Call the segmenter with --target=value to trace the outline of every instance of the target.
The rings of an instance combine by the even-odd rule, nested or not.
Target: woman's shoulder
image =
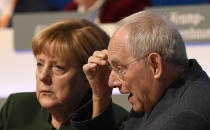
[[[37,100],[35,92],[25,92],[23,93],[15,93],[10,95],[6,101],[0,112],[0,122],[6,129],[9,125],[9,128],[23,129],[24,128],[32,128],[32,129],[46,124],[46,122],[49,118],[49,113],[45,109],[41,107]],[[10,125],[13,124],[12,126]]]
[[[10,95],[9,96],[6,101],[6,104],[10,106],[17,107],[22,107],[23,104],[23,106],[28,105],[37,105],[39,104],[36,97],[36,93],[34,92],[23,92],[21,93],[14,93]]]
[[[26,92],[22,93],[15,93],[10,95],[7,99],[1,110],[2,115],[4,113],[6,116],[13,115],[14,112],[15,114],[20,116],[24,114],[27,115],[31,115],[29,114],[35,113],[35,111],[41,110],[41,107],[38,101],[37,102],[36,93],[34,92]]]
[[[14,93],[10,95],[9,94],[8,100],[15,101],[31,101],[36,100],[36,93],[34,92],[23,92],[19,93]]]

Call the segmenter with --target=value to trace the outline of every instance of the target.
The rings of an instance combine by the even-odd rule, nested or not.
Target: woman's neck
[[[70,116],[70,114],[67,115],[69,116],[63,116],[59,115],[59,116],[52,115],[51,124],[52,124],[54,128],[59,129],[62,123],[64,123],[68,121]]]
[[[50,111],[51,115],[51,124],[52,124],[54,128],[59,129],[62,123],[64,123],[68,121],[72,112],[73,111],[69,109],[67,110],[58,110]]]

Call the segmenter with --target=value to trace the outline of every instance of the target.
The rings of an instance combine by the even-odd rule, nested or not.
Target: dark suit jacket
[[[145,9],[145,7],[150,6],[150,2],[147,0],[106,0],[104,4],[101,8],[100,12],[99,17],[101,23],[109,23],[116,22],[125,17],[132,14]],[[70,2],[70,3],[66,5],[65,10],[77,10],[78,6],[75,2]]]
[[[10,95],[4,106],[2,108],[0,114],[0,130],[3,128],[3,130],[54,130],[50,122],[51,122],[51,116],[49,112],[45,109],[41,107],[36,97],[35,92],[31,92],[33,93],[22,93],[14,94]],[[126,119],[127,117],[128,112],[126,110],[119,106],[115,104],[112,104],[115,106],[116,116],[119,122],[117,123],[119,123]],[[69,122],[63,123],[60,128],[60,130],[72,130],[70,119],[69,118]],[[85,112],[83,116],[87,116],[87,112],[86,114]],[[82,107],[83,103],[82,105],[81,103],[81,109]]]
[[[147,113],[136,113],[131,110],[130,117],[120,127],[120,129],[127,130],[210,130],[210,79],[195,60],[189,60],[190,67],[189,70],[182,75],[169,87],[156,105],[151,112]],[[113,121],[113,113],[111,105],[106,111],[94,119],[90,119],[82,122],[74,119],[72,120],[78,124],[75,126],[75,130],[116,130],[117,128]],[[92,122],[97,125],[91,125]],[[113,125],[107,125],[111,123]]]

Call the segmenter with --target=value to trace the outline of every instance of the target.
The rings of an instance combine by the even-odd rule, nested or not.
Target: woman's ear
[[[152,71],[152,73],[155,79],[159,79],[161,77],[163,70],[163,63],[162,58],[158,53],[154,52],[155,53],[150,53],[148,57],[147,56],[148,63]]]

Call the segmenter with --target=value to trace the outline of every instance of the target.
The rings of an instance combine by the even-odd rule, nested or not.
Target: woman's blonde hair
[[[92,55],[95,50],[101,50],[107,48],[108,43],[110,38],[104,31],[94,24],[86,20],[85,20],[65,19],[67,20],[63,20],[51,25],[33,37],[32,42],[32,46],[33,54],[36,56],[41,53],[50,53],[49,49],[50,49],[51,45],[53,45],[53,53],[57,55],[59,55],[65,58],[68,58],[69,54],[73,55],[76,61],[82,67],[86,62],[87,64],[88,57]]]

